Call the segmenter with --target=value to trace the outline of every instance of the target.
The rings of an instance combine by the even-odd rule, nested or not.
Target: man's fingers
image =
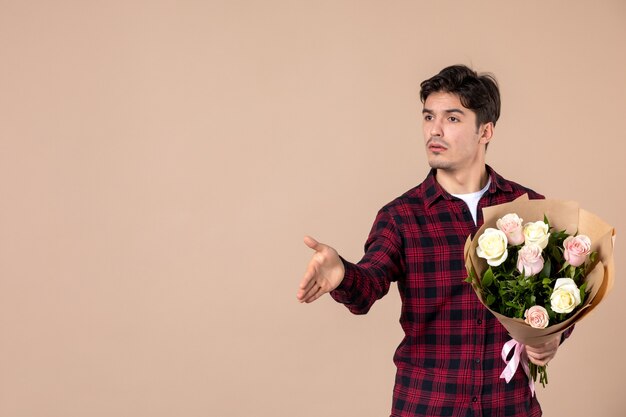
[[[297,298],[302,299],[304,294],[314,285],[315,281],[314,277],[317,271],[315,265],[312,261],[308,266],[306,271],[300,284]]]
[[[529,358],[532,359],[539,361],[543,361],[550,358],[552,355],[552,353],[548,354],[546,353],[542,354],[528,353]]]
[[[555,354],[559,346],[560,337],[557,336],[553,339],[547,342],[540,345],[532,346],[526,345],[526,350],[528,354],[532,354],[536,357],[545,356],[549,356]]]
[[[310,263],[306,271],[302,281],[300,285],[300,289],[298,292],[297,298],[301,301],[305,301],[308,296],[310,296],[310,291],[314,289],[316,285],[316,281],[315,276],[316,272],[316,268],[314,263]]]
[[[312,296],[309,293],[316,283],[316,274],[318,274],[318,265],[322,262],[318,259],[321,255],[317,252],[313,256],[312,260],[309,263],[299,287],[297,298],[302,302],[306,301],[307,297]],[[305,236],[304,241],[306,245],[317,251],[320,247],[322,245],[313,238],[309,236]]]
[[[299,294],[300,294],[298,298],[303,302],[305,301],[316,291],[317,287],[315,283],[315,281],[311,281],[307,288],[301,290]]]
[[[549,361],[553,359],[558,349],[559,343],[559,338],[555,338],[555,339],[540,345],[536,346],[526,346],[526,352],[530,361],[538,366],[542,366],[546,365]]]
[[[310,295],[305,301],[306,303],[310,303],[316,300],[320,297],[325,293],[321,286],[316,286],[310,291]]]
[[[547,365],[548,362],[546,361],[537,360],[533,358],[529,358],[530,361],[534,364],[538,366],[543,366]]]
[[[303,281],[300,287],[301,291],[305,292],[309,290],[315,283],[315,279],[313,278],[313,274],[312,274],[307,277]]]
[[[526,352],[534,357],[544,357],[552,355],[556,350],[557,349],[545,347],[547,348],[537,348],[527,347]]]
[[[303,301],[308,303],[314,300],[316,295],[319,297],[323,294],[322,287],[317,282],[313,281],[312,280],[312,285],[307,289],[302,298]]]
[[[553,358],[544,358],[540,359],[529,356],[529,360],[533,363],[539,366],[544,366],[548,364],[548,362]]]
[[[527,354],[530,361],[535,364],[539,366],[544,366],[549,361],[550,357],[550,355],[545,353],[540,353],[528,350],[527,349]]]
[[[321,244],[316,240],[312,237],[307,235],[307,236],[304,237],[304,242],[308,247],[317,251],[321,249]]]

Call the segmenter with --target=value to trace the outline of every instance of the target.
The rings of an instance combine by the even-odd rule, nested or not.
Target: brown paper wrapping
[[[489,207],[483,209],[484,224],[477,232],[473,239],[469,236],[464,247],[467,272],[474,271],[476,278],[481,279],[488,266],[486,260],[478,257],[476,251],[479,236],[489,227],[495,228],[497,219],[509,213],[516,213],[526,222],[543,220],[545,214],[552,228],[557,231],[565,230],[570,234],[578,233],[587,235],[591,239],[593,251],[598,251],[598,262],[585,278],[588,292],[582,307],[572,316],[565,321],[542,329],[533,328],[520,319],[503,316],[487,307],[480,288],[476,282],[472,283],[474,291],[485,307],[492,312],[513,338],[522,344],[535,345],[543,343],[562,333],[586,316],[600,303],[612,288],[614,280],[613,248],[615,233],[614,228],[592,213],[579,208],[578,203],[571,201],[549,200],[529,200],[525,194],[512,202]]]

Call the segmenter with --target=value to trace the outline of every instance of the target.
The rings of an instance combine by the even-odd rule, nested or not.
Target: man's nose
[[[436,120],[434,120],[431,125],[431,127],[430,132],[431,136],[442,136],[442,127],[440,122]]]

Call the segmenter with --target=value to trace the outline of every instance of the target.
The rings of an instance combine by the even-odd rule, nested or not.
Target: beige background
[[[0,417],[99,416],[384,416],[389,414],[394,372],[391,356],[401,337],[396,287],[365,316],[356,317],[327,297],[310,306],[296,303],[296,288],[310,255],[301,238],[308,233],[336,247],[347,258],[357,261],[377,209],[423,179],[427,173],[420,128],[419,82],[450,64],[462,63],[495,73],[502,87],[503,111],[487,161],[504,175],[554,198],[573,199],[617,227],[617,285],[605,303],[583,322],[550,365],[550,386],[538,392],[546,416],[624,416],[625,335],[623,329],[625,288],[621,280],[626,264],[620,232],[626,230],[623,199],[626,143],[626,3],[619,0],[569,1],[166,1],[0,1]]]

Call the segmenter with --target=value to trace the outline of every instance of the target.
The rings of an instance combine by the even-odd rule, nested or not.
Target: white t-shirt
[[[489,177],[487,184],[479,191],[473,193],[463,194],[452,194],[453,196],[458,198],[464,201],[470,210],[473,220],[476,225],[477,221],[477,206],[480,199],[483,195],[488,189],[491,183],[491,178]]]

